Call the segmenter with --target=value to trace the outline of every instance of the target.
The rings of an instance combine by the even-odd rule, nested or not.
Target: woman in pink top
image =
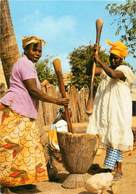
[[[2,112],[2,116],[0,128],[0,140],[1,138],[0,147],[0,184],[1,184],[10,188],[10,190],[14,192],[18,190],[30,189],[34,189],[36,187],[33,184],[39,181],[43,181],[48,180],[48,178],[46,166],[43,149],[42,145],[40,143],[40,139],[39,132],[35,124],[35,120],[37,117],[38,106],[39,100],[60,105],[68,105],[68,98],[54,98],[42,92],[40,84],[35,67],[35,63],[38,61],[42,54],[42,45],[44,41],[40,38],[33,36],[23,38],[24,57],[22,57],[14,64],[10,80],[10,87],[5,96],[0,99],[0,111]]]

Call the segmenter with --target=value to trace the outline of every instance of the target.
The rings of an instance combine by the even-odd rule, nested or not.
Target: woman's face
[[[111,53],[110,56],[109,61],[110,59],[110,65],[112,68],[113,69],[114,69],[123,63],[122,62],[123,59],[119,57],[118,56]]]
[[[39,43],[35,44],[30,44],[28,49],[26,50],[28,51],[25,51],[26,56],[27,54],[28,59],[32,61],[34,63],[38,62],[38,61],[40,58],[42,54],[42,43]]]

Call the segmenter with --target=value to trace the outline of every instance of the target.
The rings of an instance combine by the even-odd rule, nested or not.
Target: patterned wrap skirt
[[[30,120],[29,118],[22,116],[16,113],[10,109],[0,104],[0,122],[1,120],[0,127],[0,184],[8,186],[16,186],[29,184],[33,184],[40,181],[44,181],[48,180],[48,178],[45,159],[44,156],[44,151],[41,143],[40,142],[40,137],[38,128],[37,128],[34,120]]]

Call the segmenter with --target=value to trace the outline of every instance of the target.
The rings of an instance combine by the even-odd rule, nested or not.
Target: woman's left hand
[[[100,63],[101,61],[98,54],[96,52],[94,56],[94,60],[96,63]]]
[[[41,84],[42,87],[45,87],[49,85],[49,84],[48,80],[45,79]]]

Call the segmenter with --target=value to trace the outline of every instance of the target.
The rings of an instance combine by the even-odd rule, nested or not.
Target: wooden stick
[[[61,62],[59,58],[57,58],[53,60],[53,64],[58,80],[59,84],[59,88],[63,98],[67,97],[66,96],[66,94],[63,78],[61,64]],[[72,124],[70,118],[69,112],[68,110],[68,106],[64,106],[65,110],[65,114],[68,127],[68,131],[73,133]]]
[[[93,110],[93,95],[94,81],[95,73],[96,65],[94,61],[92,71],[91,83],[91,86],[89,90],[89,94],[86,108],[86,112],[88,115],[92,114]],[[103,20],[101,19],[97,19],[96,22],[96,40],[95,45],[96,43],[99,47],[100,38],[103,25]],[[95,51],[98,52],[98,50]]]

